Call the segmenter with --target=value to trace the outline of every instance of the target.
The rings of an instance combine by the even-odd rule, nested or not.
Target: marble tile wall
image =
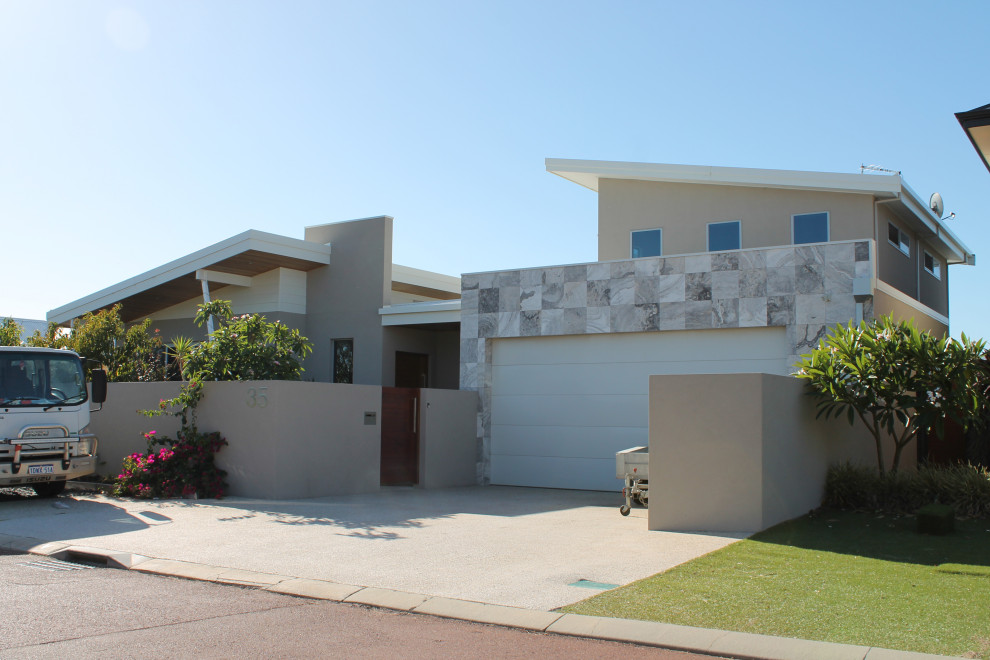
[[[491,422],[491,342],[494,338],[776,326],[786,327],[793,363],[824,336],[829,326],[856,319],[853,279],[873,276],[873,241],[856,241],[639,259],[463,275],[462,279],[460,389],[478,390],[479,483],[487,483]],[[864,302],[864,318],[872,318],[872,298]]]

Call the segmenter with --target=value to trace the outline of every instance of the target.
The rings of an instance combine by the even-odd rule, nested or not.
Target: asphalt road
[[[257,590],[66,563],[35,555],[0,554],[0,611],[5,612],[0,630],[0,658],[242,658],[246,657],[451,658],[638,658],[665,659],[711,658],[703,656],[632,645],[516,630],[345,604],[296,598]]]

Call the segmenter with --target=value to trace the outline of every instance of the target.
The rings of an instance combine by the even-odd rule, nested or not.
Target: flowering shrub
[[[847,416],[850,425],[858,418],[868,429],[875,440],[879,472],[883,476],[885,469],[882,442],[885,435],[893,439],[895,447],[891,470],[896,473],[903,449],[923,431],[934,429],[939,436],[946,418],[951,417],[966,425],[978,417],[983,406],[979,392],[983,378],[978,367],[985,350],[985,342],[968,340],[964,334],[960,341],[945,337],[937,338],[926,332],[922,332],[911,322],[896,323],[888,316],[871,323],[862,323],[859,327],[837,325],[815,350],[801,358],[796,376],[807,380],[818,399],[819,416]]]
[[[227,486],[224,480],[226,473],[215,465],[215,455],[228,442],[217,433],[199,433],[194,429],[183,428],[175,440],[151,431],[144,435],[148,443],[147,453],[136,453],[124,458],[122,472],[118,475],[114,495],[144,498],[190,496],[209,498],[222,498]]]

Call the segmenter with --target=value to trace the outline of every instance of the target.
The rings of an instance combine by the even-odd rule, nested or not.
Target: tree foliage
[[[0,346],[21,346],[22,327],[12,318],[5,318],[0,324]]]
[[[70,349],[92,361],[87,363],[87,373],[98,364],[106,368],[108,380],[113,382],[165,380],[164,346],[157,330],[151,331],[152,320],[148,319],[127,328],[120,315],[120,305],[94,313],[90,312],[75,321],[71,330],[67,333],[55,323],[49,323],[45,335],[37,331],[28,339],[28,345],[33,346]]]
[[[219,300],[200,305],[195,321],[201,328],[212,315],[216,326],[209,340],[191,347],[184,361],[184,376],[207,380],[300,380],[303,369],[302,361],[312,350],[311,345],[298,331],[290,328],[278,321],[269,322],[260,314],[233,315],[229,301]]]
[[[819,417],[846,416],[852,425],[858,418],[868,429],[875,440],[879,473],[884,475],[883,439],[892,438],[895,446],[891,470],[896,473],[903,450],[921,431],[934,430],[940,436],[946,418],[950,416],[966,426],[978,416],[986,403],[980,392],[982,379],[977,367],[985,352],[985,342],[935,337],[919,330],[912,322],[895,322],[887,316],[873,322],[847,326],[837,325],[817,349],[801,357],[796,375],[809,381],[818,400]]]

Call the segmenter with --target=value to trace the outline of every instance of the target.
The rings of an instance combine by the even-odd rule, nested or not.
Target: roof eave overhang
[[[47,321],[63,324],[88,312],[107,307],[127,298],[203,269],[207,269],[220,262],[249,251],[261,252],[272,256],[309,264],[314,267],[330,264],[331,246],[249,229],[242,233],[82,298],[47,312]]]
[[[928,239],[944,251],[949,263],[974,263],[975,257],[963,243],[934,216],[928,207],[898,174],[854,174],[681,165],[546,158],[546,171],[598,192],[600,179],[608,179],[803,190],[869,195],[878,200],[887,200],[900,208],[901,214],[913,217]]]
[[[967,135],[986,168],[990,171],[990,104],[966,112],[954,113],[957,120]]]
[[[917,220],[926,239],[942,250],[948,264],[975,264],[975,256],[965,244],[949,229],[942,222],[931,210],[928,204],[922,201],[918,194],[906,184],[902,183],[902,190],[896,201],[903,209]]]
[[[736,186],[869,194],[880,197],[895,197],[900,191],[900,175],[872,175],[761,169],[626,162],[560,159],[547,158],[545,163],[547,171],[597,192],[600,179],[614,179],[642,181]]]

